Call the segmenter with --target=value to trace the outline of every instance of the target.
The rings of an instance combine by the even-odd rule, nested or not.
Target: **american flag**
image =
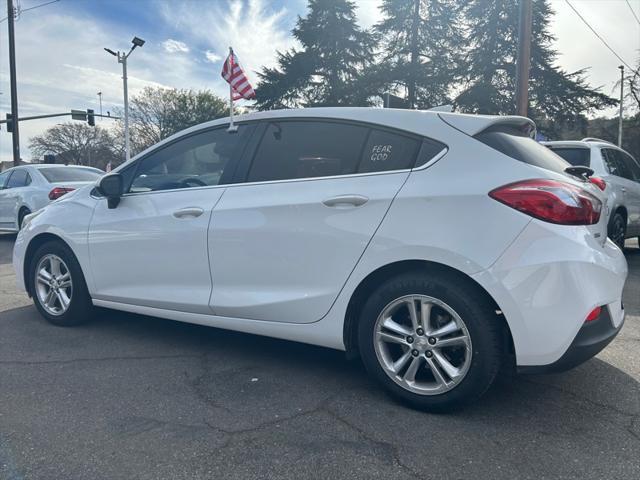
[[[221,75],[231,86],[232,96],[233,100],[237,100],[242,98],[247,100],[255,98],[255,93],[249,82],[234,53],[231,50],[228,56],[224,63]]]

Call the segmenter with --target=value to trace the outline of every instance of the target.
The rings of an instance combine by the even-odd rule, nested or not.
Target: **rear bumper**
[[[584,227],[567,227],[534,220],[523,231],[496,262],[488,269],[473,276],[491,295],[504,315],[511,333],[518,367],[546,367],[562,360],[561,365],[570,365],[568,358],[581,356],[588,358],[608,344],[590,336],[583,338],[591,329],[581,333],[588,315],[595,307],[606,307],[612,327],[611,340],[623,322],[622,292],[627,274],[627,265],[623,253],[608,239],[603,245]]]
[[[596,355],[606,347],[617,335],[621,329],[624,322],[624,311],[621,307],[622,320],[616,327],[614,324],[609,307],[605,307],[598,319],[584,324],[562,357],[555,362],[547,365],[537,366],[519,366],[517,372],[527,374],[556,373],[565,371],[575,367],[583,363]]]

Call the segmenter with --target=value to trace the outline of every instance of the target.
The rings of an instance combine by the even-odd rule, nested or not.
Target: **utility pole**
[[[623,120],[623,111],[624,89],[624,65],[620,65],[619,68],[621,72],[620,89],[620,102],[619,115],[618,136],[618,145],[621,149],[622,147]]]
[[[411,45],[410,60],[411,68],[409,75],[407,89],[409,109],[414,109],[416,100],[416,85],[417,81],[415,72],[416,70],[418,59],[418,30],[420,19],[420,0],[414,0],[414,9],[412,26],[411,31]]]
[[[12,142],[13,160],[14,166],[18,166],[20,162],[19,126],[18,115],[17,86],[16,71],[15,44],[14,24],[15,16],[15,10],[13,4],[13,0],[7,0],[8,39],[9,55],[11,107],[11,114],[13,119],[12,132]]]
[[[520,0],[519,9],[519,25],[518,48],[518,53],[516,65],[516,88],[515,97],[516,115],[527,116],[528,108],[528,98],[529,76],[531,53],[532,21],[532,0]]]

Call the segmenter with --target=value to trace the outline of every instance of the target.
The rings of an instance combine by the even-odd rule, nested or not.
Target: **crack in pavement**
[[[187,358],[198,358],[202,355],[186,354],[179,354],[175,355],[161,355],[139,356],[125,356],[76,358],[73,359],[61,360],[21,361],[17,360],[0,360],[0,365],[41,365],[70,364],[80,362],[102,362],[128,360],[149,360],[164,359]]]

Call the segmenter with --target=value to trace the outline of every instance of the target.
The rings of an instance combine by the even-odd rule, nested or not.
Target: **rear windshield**
[[[537,142],[516,129],[500,127],[498,128],[487,130],[476,135],[475,138],[483,143],[500,152],[522,162],[556,172],[562,172],[571,165],[547,148]]]
[[[574,166],[583,166],[590,167],[590,149],[584,148],[575,147],[571,148],[567,147],[558,147],[548,146],[552,151],[563,158],[567,162]]]
[[[72,167],[57,167],[53,168],[40,168],[39,171],[50,183],[63,182],[93,181],[99,178],[104,172],[97,169]]]

